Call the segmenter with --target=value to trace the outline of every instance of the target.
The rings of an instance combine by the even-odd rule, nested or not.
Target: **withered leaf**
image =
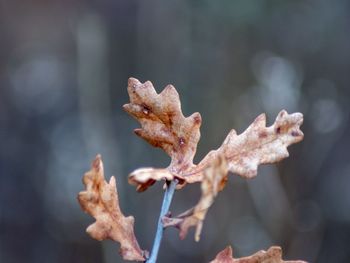
[[[238,135],[235,130],[231,130],[221,146],[216,150],[209,152],[206,157],[202,160],[191,174],[186,177],[186,183],[192,183],[202,180],[201,171],[207,167],[218,154],[225,156],[228,166],[228,170],[243,177],[250,178],[256,176],[258,165],[277,162],[289,156],[287,149],[289,145],[299,142],[303,139],[303,134],[299,127],[303,121],[303,115],[299,113],[288,114],[284,109],[278,115],[273,125],[266,128],[266,117],[264,113],[258,116],[255,120],[242,134]]]
[[[150,81],[143,83],[134,78],[130,78],[128,82],[128,91],[130,99],[130,103],[123,106],[125,110],[139,121],[142,127],[141,129],[136,129],[135,133],[146,140],[152,145],[163,149],[171,158],[171,163],[168,169],[172,172],[181,174],[181,171],[187,170],[193,166],[193,158],[195,154],[200,135],[199,129],[201,124],[201,117],[199,113],[195,113],[186,118],[182,113],[179,95],[173,85],[169,85],[158,95]]]
[[[173,218],[169,217],[163,217],[163,223],[164,227],[174,226],[180,229],[180,238],[184,239],[187,234],[188,230],[191,226],[196,226],[195,239],[198,243],[199,240],[204,220],[208,210],[213,203],[215,198],[219,191],[223,189],[226,184],[227,180],[227,165],[224,157],[219,155],[211,164],[211,165],[204,170],[202,183],[201,184],[201,189],[202,193],[199,201],[196,206],[177,216]]]
[[[223,251],[219,252],[215,259],[209,263],[305,263],[307,262],[298,260],[294,261],[286,261],[282,260],[282,250],[280,247],[274,246],[270,247],[267,251],[262,250],[250,256],[234,259],[232,255],[232,248],[228,245]]]
[[[144,168],[139,168],[131,173],[128,178],[128,182],[132,185],[135,185],[138,192],[142,192],[146,190],[149,186],[153,185],[156,181],[164,180],[171,181],[174,179],[174,175],[171,173],[166,169]]]
[[[111,239],[120,243],[121,244],[120,253],[124,260],[140,261],[144,261],[144,251],[141,250],[134,234],[134,217],[131,216],[125,217],[120,209],[115,177],[111,176],[109,183],[105,182],[103,165],[100,154],[99,156],[98,154],[93,162],[91,170],[86,173],[83,178],[83,182],[86,187],[86,190],[79,193],[78,198],[80,205],[84,211],[94,217],[97,220],[86,229],[87,233],[93,238],[99,240]]]

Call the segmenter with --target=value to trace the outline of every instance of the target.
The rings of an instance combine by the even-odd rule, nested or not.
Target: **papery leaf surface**
[[[151,82],[146,80],[145,84],[134,78],[130,78],[128,82],[128,92],[130,99],[130,103],[123,105],[124,109],[137,120],[141,123],[141,128],[136,129],[135,133],[144,139],[152,145],[163,149],[171,158],[171,163],[169,167],[170,171],[176,173],[187,170],[193,166],[193,158],[196,152],[197,146],[200,136],[201,117],[199,113],[195,113],[188,117],[184,116],[181,110],[181,104],[178,93],[173,85],[168,85],[161,93],[157,94]]]
[[[286,261],[282,260],[282,250],[280,247],[274,246],[270,247],[267,251],[261,250],[250,256],[239,258],[233,258],[232,253],[232,248],[228,245],[223,251],[219,252],[215,259],[210,262],[211,263],[307,263],[304,261],[299,260],[293,261]]]
[[[276,163],[289,156],[287,147],[301,141],[304,135],[300,129],[300,127],[303,122],[303,115],[299,113],[288,114],[284,109],[278,115],[273,125],[266,127],[266,117],[264,113],[258,116],[255,120],[243,133],[238,136],[234,129],[229,133],[221,146],[216,150],[209,152],[193,171],[186,178],[186,183],[200,182],[202,179],[202,171],[215,159],[217,155],[222,155],[226,160],[228,166],[228,170],[233,173],[246,178],[251,178],[257,175],[257,169],[260,164]]]
[[[125,217],[120,208],[118,195],[116,185],[116,181],[114,176],[111,177],[109,182],[106,182],[104,175],[104,170],[102,160],[100,155],[98,154],[92,164],[91,170],[85,173],[83,180],[86,190],[79,193],[78,200],[83,210],[97,220],[86,229],[87,233],[93,238],[99,241],[109,239],[116,241],[120,243],[120,253],[124,260],[141,261],[145,261],[144,255],[146,252],[141,250],[134,234],[134,217],[132,216]]]

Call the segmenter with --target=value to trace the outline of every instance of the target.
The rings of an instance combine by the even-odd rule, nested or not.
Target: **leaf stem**
[[[164,195],[161,210],[160,215],[158,220],[157,229],[150,257],[146,262],[149,263],[155,263],[157,259],[158,253],[162,239],[163,235],[164,229],[162,221],[162,218],[168,213],[169,209],[175,190],[178,181],[175,179],[168,184]]]

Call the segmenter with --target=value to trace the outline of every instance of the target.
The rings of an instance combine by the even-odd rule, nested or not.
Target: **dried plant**
[[[215,259],[209,263],[258,263],[256,262],[263,263],[306,263],[303,261],[298,260],[296,261],[286,261],[282,260],[282,251],[280,247],[276,247],[276,246],[271,247],[266,251],[262,250],[250,256],[249,256],[242,258],[234,259],[232,256],[232,249],[229,245],[229,247],[226,247],[223,251],[219,252]]]
[[[100,155],[98,155],[93,162],[91,170],[84,175],[83,182],[86,187],[86,191],[79,192],[78,199],[83,210],[95,218],[96,222],[89,226],[86,231],[93,238],[99,240],[111,239],[121,243],[121,255],[126,260],[144,261],[145,259],[134,234],[134,217],[130,216],[126,218],[120,210],[115,177],[112,176],[109,183],[106,182],[104,176],[103,164]]]
[[[154,146],[161,148],[171,157],[171,164],[166,168],[141,168],[134,171],[130,174],[128,179],[129,183],[136,186],[136,190],[140,192],[145,191],[157,181],[165,181],[165,193],[159,219],[153,247],[149,258],[148,252],[140,249],[133,230],[134,220],[133,216],[125,217],[120,209],[114,176],[108,184],[104,178],[102,161],[99,154],[93,162],[91,171],[87,172],[82,178],[87,190],[79,193],[78,200],[83,210],[95,218],[96,222],[87,228],[87,232],[94,238],[98,240],[111,239],[121,244],[120,255],[126,260],[156,262],[164,228],[169,227],[177,227],[180,231],[180,239],[185,238],[188,230],[192,226],[196,228],[195,240],[199,241],[205,217],[216,196],[225,186],[230,172],[246,178],[251,178],[257,175],[257,169],[260,164],[275,163],[289,156],[287,147],[302,140],[303,136],[300,126],[304,120],[301,113],[288,114],[284,109],[278,115],[272,126],[266,128],[266,117],[262,113],[242,134],[237,135],[236,131],[232,130],[218,149],[210,152],[196,165],[193,161],[200,135],[201,116],[197,112],[186,118],[182,113],[179,96],[173,85],[169,85],[158,95],[151,82],[142,83],[131,77],[128,82],[128,91],[130,98],[130,103],[124,105],[124,109],[141,123],[141,128],[135,129],[135,133]],[[168,212],[175,188],[180,189],[187,184],[200,182],[202,192],[200,200],[194,207],[175,217],[171,217]],[[232,251],[229,247],[218,254],[214,262],[218,263],[229,262],[288,262],[281,259],[281,248],[272,246],[267,252],[260,251],[251,256],[239,259],[232,259]]]

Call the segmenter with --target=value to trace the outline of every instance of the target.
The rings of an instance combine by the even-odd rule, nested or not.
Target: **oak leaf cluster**
[[[141,168],[134,171],[129,175],[129,183],[136,186],[137,191],[143,192],[157,181],[164,180],[170,181],[176,178],[180,182],[179,189],[187,183],[195,183],[200,182],[202,186],[202,196],[197,205],[193,208],[173,218],[167,217],[163,219],[165,226],[174,226],[180,229],[180,238],[184,238],[190,225],[196,227],[195,240],[199,241],[200,234],[205,216],[214,199],[218,192],[218,184],[220,184],[220,190],[225,187],[228,171],[246,178],[251,178],[257,175],[257,169],[260,164],[275,163],[289,156],[287,147],[302,140],[304,135],[300,129],[304,116],[300,113],[288,114],[284,109],[280,112],[272,126],[266,127],[266,114],[259,115],[254,121],[242,134],[238,135],[235,130],[231,130],[222,144],[219,148],[208,153],[198,165],[192,163],[200,136],[201,117],[199,113],[194,113],[187,118],[182,114],[179,96],[176,90],[172,85],[168,85],[161,93],[157,94],[151,82],[140,83],[137,79],[130,78],[128,84],[128,91],[130,98],[130,103],[124,105],[124,109],[141,123],[141,128],[136,128],[135,133],[154,146],[161,148],[171,157],[171,164],[166,168]]]
[[[176,179],[178,190],[188,184],[201,183],[201,196],[197,204],[190,209],[174,217],[168,216],[162,217],[163,227],[175,227],[179,229],[180,239],[184,239],[190,227],[196,227],[195,240],[199,241],[205,217],[216,196],[225,187],[229,172],[247,178],[251,178],[257,175],[257,171],[260,164],[275,163],[289,156],[287,147],[302,140],[304,135],[300,129],[304,116],[300,113],[288,114],[285,110],[281,111],[272,125],[267,128],[265,113],[258,116],[250,126],[242,133],[238,135],[235,130],[231,130],[222,144],[218,149],[210,151],[197,165],[193,161],[200,137],[201,115],[195,112],[187,118],[182,113],[179,95],[173,85],[169,85],[158,95],[150,81],[143,83],[134,78],[130,78],[128,82],[128,90],[130,102],[122,107],[141,124],[141,128],[135,129],[135,133],[153,146],[163,149],[171,158],[169,166],[165,168],[140,168],[129,174],[128,181],[140,192],[145,191],[157,181],[172,181]],[[83,210],[95,218],[96,222],[87,228],[87,232],[97,240],[111,239],[121,243],[121,255],[126,260],[144,261],[147,257],[147,252],[140,249],[134,233],[134,220],[133,216],[125,217],[120,210],[115,178],[111,177],[109,184],[104,180],[102,158],[98,155],[93,162],[91,170],[84,175],[83,181],[87,189],[79,193],[78,199]],[[272,247],[267,251],[260,251],[249,257],[238,259],[232,259],[232,251],[229,246],[217,256],[213,263],[250,262],[280,263],[285,262],[302,262],[300,261],[282,261],[281,256],[281,249],[277,247]]]

